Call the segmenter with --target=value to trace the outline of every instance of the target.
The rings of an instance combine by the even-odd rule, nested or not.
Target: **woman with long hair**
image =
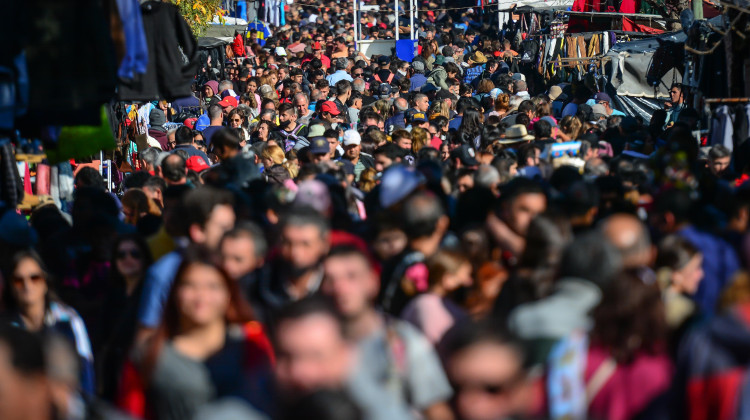
[[[645,278],[637,273],[628,271],[613,280],[604,290],[600,303],[592,312],[594,326],[589,335],[589,346],[584,374],[587,389],[595,388],[587,396],[589,418],[603,418],[615,420],[624,420],[634,418],[650,405],[653,400],[663,395],[669,388],[672,378],[672,364],[666,350],[667,328],[663,302],[659,288],[653,279]]]
[[[49,273],[40,256],[33,250],[23,250],[13,255],[8,268],[4,273],[5,282],[2,297],[5,308],[5,316],[11,324],[28,331],[42,335],[58,335],[70,340],[72,347],[76,349],[79,362],[79,381],[81,390],[90,395],[94,394],[94,377],[93,356],[88,333],[84,322],[75,310],[59,300],[53,289]]]
[[[438,117],[443,117],[449,120],[451,119],[450,110],[451,112],[450,106],[447,100],[435,100],[432,104],[428,112],[430,121]]]
[[[252,312],[242,297],[237,283],[212,259],[207,251],[199,249],[188,249],[179,268],[165,305],[162,322],[152,339],[134,353],[135,366],[127,365],[119,405],[133,415],[140,418],[149,413],[151,417],[162,420],[191,418],[201,406],[221,398],[232,397],[244,400],[258,410],[268,413],[273,403],[271,380],[272,355],[270,345],[259,323],[253,321]]]
[[[269,144],[263,151],[261,154],[261,161],[264,166],[264,173],[269,183],[282,185],[291,178],[291,176],[286,166],[287,162],[284,151],[280,146]]]
[[[97,351],[96,363],[98,376],[98,384],[99,394],[109,401],[114,401],[121,372],[134,338],[137,321],[137,312],[140,300],[143,283],[146,273],[153,261],[150,250],[142,236],[132,234],[120,236],[115,242],[112,263],[110,288],[104,307],[102,339],[104,344],[101,349]]]
[[[484,117],[482,113],[475,108],[470,107],[464,111],[463,118],[457,132],[463,134],[465,138],[469,139],[474,142],[471,145],[476,149],[480,149],[480,135],[483,127]]]

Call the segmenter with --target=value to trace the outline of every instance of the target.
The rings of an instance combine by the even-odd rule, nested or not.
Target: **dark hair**
[[[39,265],[45,280],[48,289],[45,298],[45,308],[50,302],[58,300],[54,290],[53,283],[50,273],[40,255],[34,250],[29,249],[18,251],[13,255],[3,273],[4,281],[2,300],[6,311],[16,311],[20,309],[14,295],[12,289],[13,279],[13,273],[23,260],[30,259]]]
[[[689,221],[693,207],[693,201],[688,192],[676,189],[671,189],[657,196],[654,205],[654,213],[658,215],[662,215],[670,212],[674,217],[674,222],[678,224]]]
[[[126,178],[122,182],[124,189],[142,188],[145,183],[153,176],[146,171],[142,170],[131,174],[131,175]]]
[[[176,145],[184,145],[192,143],[194,138],[192,130],[186,126],[182,126],[177,129],[175,133],[175,141]]]
[[[91,167],[86,166],[86,167],[81,168],[75,176],[74,184],[78,187],[89,187],[98,189],[104,191],[104,180],[101,174],[95,169]]]
[[[531,287],[536,298],[541,298],[549,293],[554,279],[558,272],[564,250],[573,238],[573,234],[569,221],[564,217],[550,213],[537,216],[530,221],[526,236],[526,244],[515,268],[529,272],[524,277]]]
[[[295,420],[299,419],[322,420],[360,420],[365,419],[362,411],[350,395],[343,391],[339,390],[331,390],[321,389],[313,392],[305,396],[286,406],[281,417],[282,420]]]
[[[254,253],[256,258],[265,258],[268,248],[268,244],[266,240],[265,235],[260,227],[254,223],[249,221],[242,221],[236,225],[233,229],[225,233],[222,239],[222,242],[228,239],[248,238],[253,242]]]
[[[379,147],[374,151],[374,155],[383,155],[392,160],[403,159],[406,155],[406,150],[393,143],[389,142],[384,145]]]
[[[292,207],[285,212],[282,216],[279,223],[279,228],[282,230],[289,226],[316,226],[320,232],[321,236],[327,236],[330,230],[329,221],[322,215],[313,209],[306,207]]]
[[[686,239],[677,235],[669,235],[659,243],[656,261],[655,268],[668,268],[672,270],[679,270],[689,263],[692,258],[701,252],[695,246]]]
[[[519,369],[522,369],[525,364],[525,352],[519,341],[509,332],[504,328],[499,326],[490,320],[471,320],[457,323],[446,333],[440,347],[440,353],[450,357],[463,350],[479,344],[488,343],[510,348],[518,359],[519,363]]]
[[[185,227],[188,228],[192,225],[197,225],[203,228],[211,215],[215,207],[222,205],[233,205],[233,196],[228,190],[221,190],[211,187],[205,186],[189,191],[184,198],[184,213]]]
[[[591,231],[577,237],[565,248],[562,255],[559,274],[559,278],[567,277],[587,280],[604,288],[621,269],[621,260],[620,253],[607,239],[600,231]]]
[[[241,141],[239,137],[230,128],[224,127],[214,133],[211,138],[211,143],[213,148],[218,150],[218,148],[227,148],[230,150],[239,150]]]
[[[535,135],[537,139],[550,137],[552,134],[552,125],[548,121],[540,119],[534,123],[533,130]]]
[[[163,178],[152,176],[145,181],[142,186],[143,188],[147,187],[152,188],[158,188],[161,192],[163,197],[166,192],[167,185]]]
[[[8,351],[8,361],[15,371],[25,376],[42,375],[46,375],[46,360],[44,355],[43,344],[40,335],[33,333],[17,327],[5,324],[7,325],[0,325],[0,343],[4,344]]]
[[[439,219],[445,215],[445,211],[439,198],[429,193],[423,192],[415,195],[406,200],[403,206],[401,219],[402,221],[402,229],[409,239],[415,239],[432,235],[435,232]]]
[[[124,285],[124,280],[116,268],[117,251],[121,244],[128,242],[133,242],[138,249],[142,257],[143,271],[143,276],[145,276],[146,271],[153,262],[151,251],[143,236],[136,234],[126,234],[118,237],[114,242],[112,249],[111,276],[112,284],[117,285]]]
[[[522,195],[529,194],[542,194],[546,196],[546,194],[542,186],[534,180],[523,177],[516,177],[505,185],[502,189],[502,193],[498,201],[499,206],[495,209],[500,210],[500,206],[508,205]]]
[[[714,160],[722,158],[731,157],[732,152],[726,147],[720,144],[718,144],[710,148],[708,155],[709,160]]]
[[[663,350],[667,333],[666,318],[660,290],[655,281],[647,285],[635,272],[626,271],[615,278],[611,283],[606,286],[600,304],[591,312],[594,324],[591,334],[591,342],[605,347],[618,364],[626,364],[632,361],[636,354],[641,350],[651,353],[657,353]]]
[[[162,175],[165,179],[173,182],[177,182],[185,178],[186,174],[186,161],[180,154],[172,153],[162,161],[161,168]]]
[[[313,295],[288,304],[276,313],[274,319],[274,325],[277,327],[288,321],[297,321],[315,315],[321,315],[329,317],[334,320],[342,337],[346,337],[344,322],[343,318],[333,303],[329,298],[318,295]],[[276,329],[270,333],[273,340],[276,343]]]

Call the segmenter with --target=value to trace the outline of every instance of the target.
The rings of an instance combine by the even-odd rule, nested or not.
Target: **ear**
[[[204,243],[206,238],[205,234],[203,230],[199,225],[195,224],[191,224],[188,229],[189,237],[193,243],[198,243],[196,244]]]

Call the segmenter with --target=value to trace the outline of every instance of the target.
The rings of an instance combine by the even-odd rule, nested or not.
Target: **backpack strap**
[[[390,84],[393,78],[394,78],[394,74],[392,73],[391,72],[386,82]]]
[[[590,406],[593,401],[600,391],[613,375],[617,369],[617,362],[610,356],[602,362],[593,374],[586,387],[586,398],[587,406]]]
[[[382,83],[382,82],[378,75],[376,73],[373,77],[374,79],[380,83]]]

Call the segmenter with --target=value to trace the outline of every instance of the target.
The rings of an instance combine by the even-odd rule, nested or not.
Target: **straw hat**
[[[487,59],[483,53],[479,51],[475,51],[469,58],[472,62],[480,64],[483,64],[487,62]]]
[[[518,142],[529,141],[536,139],[533,135],[529,135],[525,126],[521,124],[516,124],[506,129],[505,134],[505,138],[498,141],[502,144],[509,144]]]

